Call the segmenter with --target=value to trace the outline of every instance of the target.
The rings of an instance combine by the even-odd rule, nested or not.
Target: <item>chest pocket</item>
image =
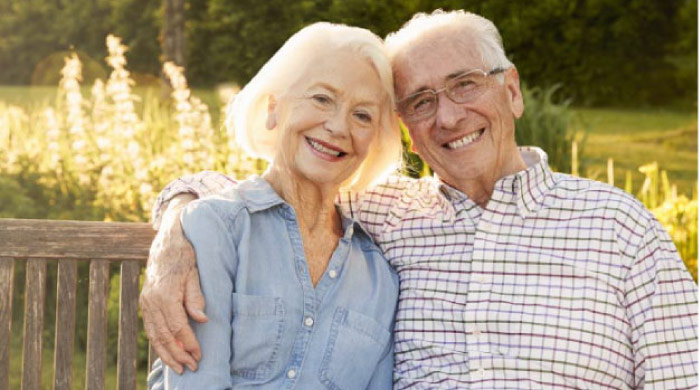
[[[332,321],[329,339],[320,368],[320,380],[328,390],[338,390],[365,389],[369,382],[383,354],[387,350],[391,337],[391,333],[370,317],[344,308],[337,308]]]
[[[232,293],[232,334],[231,341],[232,359],[231,368],[233,374],[251,380],[266,380],[273,374],[279,361],[280,348],[285,325],[284,320],[284,306],[281,298],[264,296],[257,296]]]

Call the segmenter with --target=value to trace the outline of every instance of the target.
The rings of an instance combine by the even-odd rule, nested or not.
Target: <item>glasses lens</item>
[[[487,83],[487,79],[486,75],[480,72],[474,72],[465,74],[449,81],[446,87],[446,92],[452,100],[458,103],[466,103],[474,100],[482,93]]]
[[[415,120],[429,116],[435,111],[436,105],[436,97],[434,93],[430,91],[426,91],[410,97],[405,100],[402,104],[402,108],[401,110],[404,116],[409,120]]]

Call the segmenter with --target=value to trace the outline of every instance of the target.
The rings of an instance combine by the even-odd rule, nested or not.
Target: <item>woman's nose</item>
[[[324,123],[324,128],[330,133],[334,136],[346,136],[349,130],[347,121],[345,116],[340,110],[336,110],[335,112],[328,117]]]

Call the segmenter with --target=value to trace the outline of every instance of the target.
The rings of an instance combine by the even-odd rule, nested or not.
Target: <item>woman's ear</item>
[[[266,122],[266,127],[268,130],[272,130],[276,127],[277,123],[276,113],[275,111],[276,105],[276,101],[275,96],[272,95],[268,96],[268,114]]]

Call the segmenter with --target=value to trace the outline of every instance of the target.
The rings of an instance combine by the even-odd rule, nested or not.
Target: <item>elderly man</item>
[[[689,389],[697,387],[697,290],[666,232],[648,211],[628,194],[607,185],[550,171],[545,153],[537,148],[517,148],[514,137],[514,121],[524,112],[518,72],[505,56],[499,33],[490,21],[468,12],[437,12],[418,15],[386,40],[394,71],[398,111],[418,152],[437,174],[417,181],[398,176],[356,197],[345,196],[339,201],[367,228],[400,276],[400,294],[396,321],[394,383],[396,389],[639,389]],[[171,183],[161,195],[153,220],[161,227],[153,247],[141,301],[148,333],[163,361],[179,370],[184,363],[194,370],[200,351],[186,320],[184,308],[196,320],[205,322],[192,251],[180,229],[178,216],[181,205],[194,198],[221,191],[234,180],[209,171]]]

